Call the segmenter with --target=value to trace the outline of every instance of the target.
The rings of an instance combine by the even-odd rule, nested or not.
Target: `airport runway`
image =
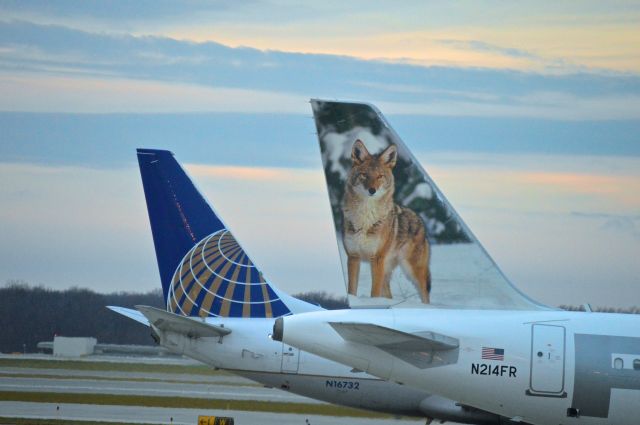
[[[221,411],[196,409],[161,408],[126,406],[109,406],[70,404],[62,404],[15,402],[6,402],[0,401],[0,416],[11,417],[50,418],[65,420],[117,421],[132,423],[171,424],[197,425],[198,415],[225,416],[234,417],[235,425],[334,425],[344,423],[351,425],[424,425],[424,420],[399,420],[393,419],[347,418],[327,416],[238,411],[225,410]]]
[[[316,400],[304,397],[277,389],[251,385],[251,386],[233,384],[213,383],[204,384],[154,381],[121,381],[78,379],[61,379],[53,377],[41,378],[9,377],[0,375],[0,391],[52,392],[63,393],[139,395],[152,396],[169,396],[194,398],[236,400],[250,400],[301,403],[323,403]]]
[[[77,370],[59,368],[62,362],[50,357],[55,366],[47,368],[46,363],[31,367],[13,363],[9,366],[0,366],[0,392],[32,392],[71,394],[103,394],[199,398],[215,400],[251,400],[278,403],[310,403],[326,405],[330,412],[332,405],[273,388],[268,388],[245,378],[222,372],[218,374],[186,373],[170,373],[139,371],[120,371],[115,365],[114,370]],[[281,425],[323,425],[347,423],[351,425],[424,425],[424,419],[386,419],[242,411],[152,407],[63,403],[64,404],[16,401],[0,401],[0,417],[98,421],[113,422],[163,424],[196,424],[198,415],[233,416],[237,425]]]
[[[88,370],[58,369],[36,368],[4,367],[0,367],[0,378],[9,374],[31,375],[42,376],[57,376],[62,375],[66,376],[83,377],[89,376],[104,379],[123,379],[132,380],[141,379],[169,381],[181,381],[191,383],[201,383],[231,385],[248,385],[261,386],[257,383],[240,376],[224,373],[217,375],[205,375],[185,373],[161,373],[109,370],[110,371]]]

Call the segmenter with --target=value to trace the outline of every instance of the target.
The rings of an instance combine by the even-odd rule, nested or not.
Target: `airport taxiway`
[[[37,403],[23,402],[8,402],[0,401],[0,416],[9,417],[47,418],[63,420],[74,420],[158,424],[197,425],[198,415],[224,416],[233,417],[236,425],[333,425],[347,422],[352,425],[424,425],[424,420],[398,420],[394,419],[348,418],[318,415],[283,414],[277,413],[238,411],[147,407],[127,406]]]
[[[88,394],[109,394],[201,398],[207,399],[248,400],[300,403],[323,403],[318,401],[281,390],[254,385],[246,379],[247,385],[212,383],[189,383],[153,381],[114,381],[106,380],[45,378],[17,377],[4,376],[0,375],[0,391],[46,392]]]
[[[273,388],[265,387],[248,379],[224,372],[206,373],[196,370],[192,373],[148,372],[149,368],[137,370],[129,365],[121,370],[117,364],[105,366],[103,359],[96,359],[101,365],[95,368],[73,369],[73,364],[50,357],[37,356],[36,361],[46,358],[52,362],[48,369],[48,361],[34,364],[29,357],[24,356],[24,368],[16,356],[0,356],[0,360],[11,357],[11,362],[0,363],[0,391],[14,393],[32,393],[89,394],[178,397],[207,399],[214,400],[264,401],[285,406],[289,404],[319,404],[331,414],[333,405]],[[402,419],[320,415],[215,409],[174,408],[120,405],[106,405],[0,400],[0,417],[94,421],[159,424],[197,424],[198,415],[225,416],[234,417],[236,425],[327,425],[347,422],[351,425],[424,425],[424,419],[408,418]],[[172,364],[183,366],[197,365],[191,361],[180,362],[173,360]],[[128,358],[127,363],[146,363],[148,361]],[[113,370],[102,370],[106,367]]]

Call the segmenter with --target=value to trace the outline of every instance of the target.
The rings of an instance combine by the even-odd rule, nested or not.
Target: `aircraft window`
[[[634,359],[633,364],[634,371],[635,370],[640,370],[640,359]]]
[[[619,370],[623,369],[624,365],[624,362],[622,358],[615,358],[614,363],[614,368]]]

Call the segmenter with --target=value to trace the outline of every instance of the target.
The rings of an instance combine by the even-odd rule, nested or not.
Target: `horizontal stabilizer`
[[[132,309],[116,306],[107,306],[107,308],[117,313],[134,320],[138,322],[147,326],[151,326],[148,320],[141,312]]]
[[[221,337],[231,333],[230,329],[220,326],[205,323],[199,319],[182,316],[156,308],[148,306],[140,306],[135,306],[148,320],[151,325],[161,331],[168,331],[186,335],[193,338],[208,337]]]
[[[416,333],[408,333],[373,324],[349,322],[331,322],[329,323],[344,340],[376,347],[421,369],[455,363],[457,361],[459,341],[455,338],[429,331]]]
[[[389,345],[404,346],[406,349],[428,351],[437,351],[454,349],[459,346],[458,340],[454,338],[432,332],[423,332],[416,334],[412,334],[392,329],[377,325],[365,323],[345,322],[332,322],[330,324],[345,340],[378,347]]]

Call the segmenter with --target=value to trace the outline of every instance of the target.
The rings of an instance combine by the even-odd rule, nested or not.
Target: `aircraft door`
[[[295,348],[283,343],[282,346],[282,354],[281,371],[284,373],[297,373],[299,368],[299,349]]]
[[[531,368],[530,381],[530,389],[526,394],[531,395],[566,397],[564,390],[565,358],[565,329],[563,326],[540,324],[533,324],[532,330]]]

